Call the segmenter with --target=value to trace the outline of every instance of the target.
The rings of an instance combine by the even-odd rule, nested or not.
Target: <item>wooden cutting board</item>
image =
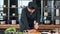
[[[39,34],[41,33],[35,30],[32,32],[27,32],[27,34]]]
[[[29,32],[26,34],[41,34],[38,32],[33,32],[29,33]]]

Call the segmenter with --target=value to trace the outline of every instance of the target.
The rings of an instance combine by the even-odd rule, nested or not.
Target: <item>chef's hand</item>
[[[34,29],[38,29],[39,27],[38,23],[34,23]]]

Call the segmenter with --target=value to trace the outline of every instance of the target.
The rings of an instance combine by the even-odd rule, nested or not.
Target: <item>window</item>
[[[1,1],[0,4],[1,2],[0,7],[0,20],[3,20],[3,12],[4,0],[0,0]]]
[[[21,11],[23,7],[28,5],[28,2],[33,1],[31,0],[26,0],[28,1],[25,0],[0,0],[1,1],[0,4],[0,22],[3,21],[5,21],[6,24],[12,24],[12,21],[15,20],[16,20],[17,25],[18,24],[20,20],[21,15]],[[26,4],[26,2],[27,2],[27,3]]]

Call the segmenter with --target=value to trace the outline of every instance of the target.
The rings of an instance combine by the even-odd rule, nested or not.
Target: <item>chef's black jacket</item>
[[[26,7],[22,9],[22,12],[20,21],[19,25],[20,23],[20,30],[21,32],[25,30],[32,29],[34,28],[34,20],[36,20],[36,22],[40,23],[40,12],[37,8],[35,11],[35,13],[34,11],[32,15],[31,16],[27,9],[27,7]]]

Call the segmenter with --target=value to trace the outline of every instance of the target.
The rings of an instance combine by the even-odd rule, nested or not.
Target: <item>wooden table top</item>
[[[60,25],[39,25],[39,29],[51,29],[60,28]]]
[[[39,25],[39,29],[49,29],[60,28],[60,25]],[[0,23],[0,29],[5,29],[10,27],[14,27],[18,29],[19,29],[19,24],[13,25],[9,24],[1,25]]]
[[[0,29],[5,29],[11,27],[19,28],[19,25],[18,24],[14,25],[8,24],[1,25],[0,23]]]

